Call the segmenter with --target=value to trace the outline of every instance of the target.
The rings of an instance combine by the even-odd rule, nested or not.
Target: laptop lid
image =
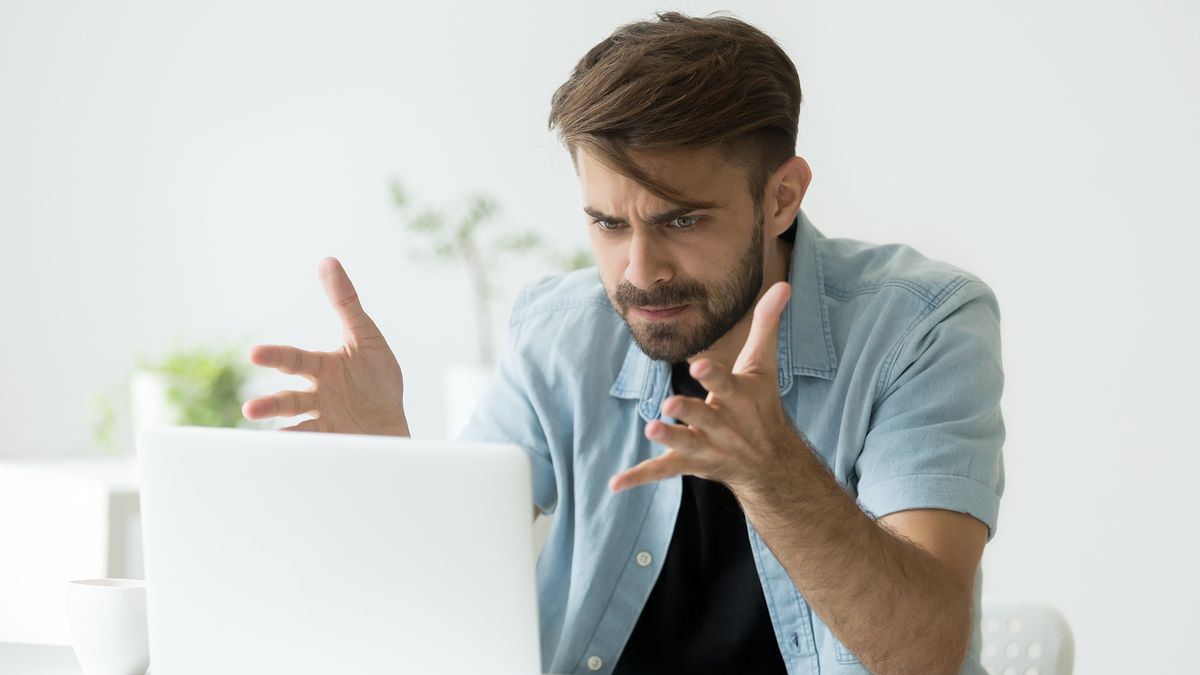
[[[380,436],[183,427],[149,428],[140,438],[141,498],[151,667],[155,675],[483,672],[528,675],[540,672],[532,533],[530,469],[525,453],[514,445],[424,441]]]

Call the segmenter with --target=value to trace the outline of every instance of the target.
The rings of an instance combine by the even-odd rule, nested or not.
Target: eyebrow
[[[676,208],[651,216],[647,222],[653,225],[659,225],[667,223],[698,209],[686,206]],[[595,219],[615,224],[629,224],[626,219],[605,214],[597,209],[586,205],[583,209],[586,214]],[[715,204],[714,206],[705,208],[716,208]]]

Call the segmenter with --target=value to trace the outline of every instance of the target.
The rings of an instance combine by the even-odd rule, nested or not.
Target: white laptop
[[[423,441],[379,436],[181,427],[147,429],[139,439],[141,495],[151,670],[156,675],[466,673],[533,675],[540,672],[531,512],[530,466],[523,451],[511,445]]]

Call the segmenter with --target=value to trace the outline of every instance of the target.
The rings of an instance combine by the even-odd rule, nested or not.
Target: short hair
[[[691,17],[676,12],[658,13],[657,20],[626,24],[588,51],[552,97],[549,127],[557,130],[573,161],[582,147],[613,171],[629,177],[659,197],[686,206],[698,207],[695,201],[652,179],[630,158],[629,149],[678,150],[717,146],[726,157],[746,169],[748,187],[757,207],[761,202],[762,192],[771,173],[795,154],[801,93],[798,75],[793,62],[773,39],[750,24],[730,16]]]

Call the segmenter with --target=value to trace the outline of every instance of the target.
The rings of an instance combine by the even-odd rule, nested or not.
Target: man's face
[[[714,147],[697,150],[630,154],[648,174],[692,200],[714,203],[715,207],[691,210],[664,200],[629,178],[607,168],[580,149],[576,156],[590,236],[604,287],[615,310],[623,317],[639,347],[653,359],[677,363],[709,348],[750,311],[762,287],[764,258],[763,219],[746,187],[744,169],[725,160]]]

